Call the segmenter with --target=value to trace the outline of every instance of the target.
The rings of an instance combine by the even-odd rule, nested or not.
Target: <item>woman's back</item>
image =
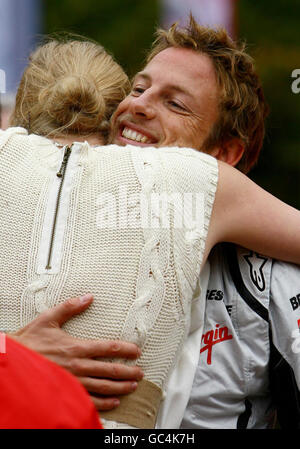
[[[145,375],[136,392],[126,399],[125,404],[114,411],[100,415],[138,427],[153,427],[168,375],[176,362],[188,331],[191,303],[199,275],[218,176],[217,163],[215,159],[192,150],[171,148],[158,150],[111,146],[93,148],[86,144],[73,144],[62,178],[57,176],[63,159],[63,152],[47,139],[32,135],[27,136],[25,130],[12,128],[2,133],[0,155],[0,182],[11,186],[1,192],[1,203],[6,205],[6,214],[0,214],[0,223],[5,237],[0,243],[0,283],[2,291],[1,309],[11,311],[1,316],[1,328],[11,332],[29,323],[41,312],[70,297],[90,292],[94,295],[94,302],[88,310],[69,321],[63,328],[75,337],[94,339],[119,339],[134,342],[142,348],[142,354],[139,363]],[[201,195],[193,207],[190,192]],[[206,219],[187,221],[195,212]],[[178,165],[184,166],[178,177]],[[11,174],[8,180],[8,167]]]

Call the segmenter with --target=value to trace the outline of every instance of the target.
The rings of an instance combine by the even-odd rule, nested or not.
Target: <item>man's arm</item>
[[[205,257],[209,254],[210,249],[218,242],[232,242],[270,257],[300,264],[300,211],[284,203],[263,189],[237,170],[225,163],[218,161],[219,169],[219,180],[206,244]]]
[[[140,355],[140,349],[135,345],[129,342],[102,340],[85,340],[72,337],[61,329],[62,325],[73,316],[82,312],[92,303],[93,298],[90,294],[79,298],[72,298],[41,314],[25,327],[9,335],[15,340],[51,360],[75,375],[81,383],[89,392],[95,405],[98,410],[109,410],[119,405],[118,396],[130,393],[136,389],[138,381],[142,379],[143,374],[140,368],[136,366],[130,366],[120,363],[111,363],[95,360],[96,357],[126,359],[137,359]]]

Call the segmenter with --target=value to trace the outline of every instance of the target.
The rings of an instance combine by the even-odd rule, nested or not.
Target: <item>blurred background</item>
[[[2,129],[7,126],[9,113],[14,101],[14,95],[28,55],[42,35],[65,31],[78,34],[92,38],[100,43],[110,51],[127,72],[131,76],[142,67],[146,50],[150,47],[156,25],[168,25],[177,20],[184,25],[190,9],[199,22],[209,25],[224,25],[232,36],[246,41],[248,51],[255,59],[258,72],[262,79],[265,93],[271,109],[271,114],[267,122],[267,135],[259,163],[249,176],[263,187],[286,202],[300,209],[300,141],[299,137],[300,111],[300,93],[292,92],[292,82],[300,92],[300,81],[292,77],[292,72],[297,69],[300,77],[300,34],[299,30],[300,8],[300,0],[265,0],[258,2],[246,0],[45,0],[0,0],[0,86]]]

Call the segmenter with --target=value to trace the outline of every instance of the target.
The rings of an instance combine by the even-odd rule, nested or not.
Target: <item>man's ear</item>
[[[217,159],[227,163],[232,166],[236,166],[239,162],[243,155],[245,150],[245,146],[241,139],[233,138],[219,146],[214,147],[212,151],[208,153]]]

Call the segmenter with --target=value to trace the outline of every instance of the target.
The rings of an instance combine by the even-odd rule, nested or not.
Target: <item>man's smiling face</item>
[[[119,145],[156,146],[176,146],[200,149],[203,143],[209,134],[218,117],[218,88],[213,64],[207,55],[196,52],[190,49],[170,47],[164,50],[156,55],[146,66],[143,71],[138,73],[134,79],[131,93],[122,101],[113,116],[112,121],[112,131],[110,141]]]

